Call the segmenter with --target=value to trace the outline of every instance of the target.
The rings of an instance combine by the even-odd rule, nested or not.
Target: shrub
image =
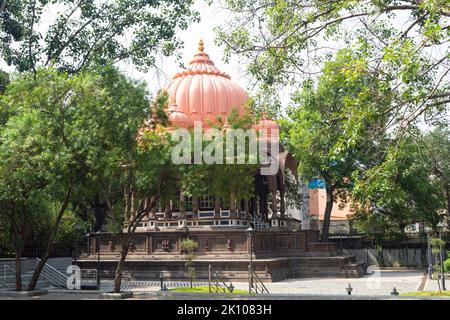
[[[444,271],[446,272],[450,272],[450,257],[448,260],[447,258],[444,262]]]

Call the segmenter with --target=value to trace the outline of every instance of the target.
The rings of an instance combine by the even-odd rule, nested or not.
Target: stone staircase
[[[360,277],[365,275],[365,267],[364,263],[356,262],[355,256],[330,256],[326,257],[314,256],[312,257],[303,257],[295,262],[294,273],[294,277],[332,277],[355,278]]]
[[[326,255],[283,258],[253,259],[253,268],[261,280],[270,282],[293,278],[320,277],[330,277],[353,278],[362,277],[365,273],[365,268],[364,264],[355,261],[355,256],[346,255],[348,256]],[[185,262],[182,260],[162,260],[156,261],[130,258],[125,264],[123,274],[123,280],[133,281],[134,280],[151,280],[158,281],[162,271],[166,280],[177,281],[186,281],[186,273]],[[248,281],[248,260],[221,260],[213,259],[209,260],[199,259],[194,261],[196,272],[196,279],[200,281],[208,279],[208,266],[211,265],[221,271],[224,278],[228,281]],[[101,279],[113,279],[117,261],[113,260],[101,261]],[[93,260],[83,260],[78,262],[82,268],[92,269],[96,269],[98,263]]]
[[[37,282],[36,289],[42,289],[51,287],[60,288],[65,288],[67,276],[50,265],[46,263]],[[16,286],[15,271],[15,261],[10,259],[0,259],[0,289],[14,290]],[[30,282],[34,271],[34,270],[41,259],[36,258],[32,259],[22,259],[22,273],[21,277],[23,290],[25,290]]]

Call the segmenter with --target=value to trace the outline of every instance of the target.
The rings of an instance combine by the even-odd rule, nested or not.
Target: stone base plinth
[[[276,281],[292,278],[316,276],[343,277],[358,277],[364,275],[364,269],[362,263],[356,263],[353,256],[336,256],[335,243],[318,243],[318,231],[261,230],[256,231],[250,236],[245,230],[220,229],[216,230],[159,231],[136,233],[125,263],[123,276],[125,280],[159,280],[162,271],[166,280],[187,280],[185,263],[180,243],[184,238],[189,237],[199,244],[194,261],[197,280],[208,280],[209,265],[220,271],[224,279],[232,281],[247,281],[251,248],[253,248],[253,268],[263,281]],[[120,252],[121,245],[118,238],[110,234],[101,234],[99,243],[97,238],[91,238],[91,254],[87,257],[78,259],[78,265],[84,269],[96,269],[100,257],[100,275],[102,279],[113,278]],[[100,243],[100,253],[96,250]]]

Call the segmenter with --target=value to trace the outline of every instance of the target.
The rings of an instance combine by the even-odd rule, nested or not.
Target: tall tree
[[[183,44],[176,36],[176,32],[181,29],[186,29],[191,22],[199,21],[199,14],[193,10],[193,0],[117,0],[107,1],[85,0],[1,0],[0,5],[0,41],[1,58],[9,65],[13,65],[18,71],[36,71],[39,66],[54,66],[74,73],[85,67],[91,67],[96,64],[107,64],[129,59],[137,67],[144,70],[154,65],[158,54],[170,55]]]
[[[432,131],[425,135],[419,145],[422,145],[421,159],[427,161],[432,175],[433,181],[442,191],[443,195],[442,196],[446,201],[446,209],[447,219],[450,219],[450,131],[448,125],[439,125]]]
[[[225,45],[226,58],[235,53],[248,61],[248,71],[259,86],[263,98],[268,96],[270,102],[280,88],[299,88],[305,78],[316,78],[321,72],[323,62],[332,59],[340,48],[351,48],[364,52],[371,58],[367,60],[367,71],[370,76],[385,84],[390,89],[383,92],[384,99],[392,100],[390,119],[381,130],[395,131],[400,137],[405,129],[414,125],[419,120],[429,123],[437,121],[446,121],[442,116],[450,101],[449,78],[450,4],[448,0],[338,0],[332,1],[310,0],[245,1],[239,0],[227,0],[224,5],[231,13],[231,18],[224,25],[217,28],[218,42]]]
[[[389,146],[385,149],[378,163],[365,170],[355,171],[353,177],[355,184],[352,194],[359,204],[354,220],[357,227],[362,231],[375,235],[382,235],[387,233],[396,234],[404,234],[406,226],[420,221],[435,229],[437,224],[441,220],[440,213],[446,208],[445,184],[440,183],[440,177],[436,176],[433,161],[429,152],[430,145],[423,143],[427,136],[416,129],[399,142],[395,143],[395,147]]]
[[[10,243],[13,247],[16,255],[16,289],[21,290],[19,278],[21,273],[20,266],[21,253],[34,225],[42,219],[51,219],[50,213],[58,207],[60,212],[57,219],[61,217],[67,207],[67,195],[65,202],[61,194],[65,188],[71,191],[71,182],[73,177],[67,168],[72,166],[71,159],[58,137],[58,128],[52,114],[44,113],[39,108],[34,108],[36,100],[42,98],[41,91],[34,91],[30,86],[35,83],[24,78],[11,83],[5,95],[1,97],[2,109],[10,113],[5,125],[0,128],[0,152],[2,156],[0,160],[0,200],[4,205],[3,207],[7,225],[9,225]],[[48,246],[51,246],[54,236],[49,238]],[[51,230],[56,233],[57,226]]]
[[[322,241],[328,241],[330,219],[335,197],[339,191],[352,188],[349,179],[354,171],[361,167],[370,165],[371,155],[377,152],[379,145],[384,143],[383,136],[377,136],[375,132],[377,127],[384,124],[385,117],[379,115],[375,110],[386,110],[389,106],[389,100],[378,100],[379,92],[385,90],[376,79],[371,78],[367,71],[368,66],[365,55],[351,50],[343,50],[338,53],[335,61],[327,62],[324,68],[316,86],[310,81],[304,82],[302,91],[293,96],[294,103],[288,110],[288,119],[281,120],[282,137],[287,143],[299,163],[299,173],[307,179],[319,177],[325,181],[327,199],[322,230]]]
[[[99,195],[108,202],[108,213],[113,222],[115,208],[123,203],[124,188],[128,183],[127,164],[133,163],[136,145],[135,135],[141,123],[145,118],[148,101],[144,85],[129,80],[113,68],[105,67],[90,72],[84,71],[77,75],[70,75],[51,69],[38,69],[35,75],[26,74],[11,83],[1,101],[2,109],[11,114],[2,130],[2,137],[0,145],[2,149],[1,170],[5,175],[5,179],[1,179],[0,195],[6,200],[13,200],[22,193],[24,200],[32,195],[38,195],[57,205],[52,206],[56,208],[55,219],[47,243],[46,251],[29,285],[30,290],[34,289],[43,266],[50,253],[60,222],[69,205],[78,206],[80,193],[88,199]]]

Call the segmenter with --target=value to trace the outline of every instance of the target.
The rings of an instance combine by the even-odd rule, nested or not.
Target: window
[[[193,201],[191,196],[185,196],[185,210],[188,211],[192,211],[193,209]]]
[[[203,196],[205,197],[201,197],[199,203],[200,201],[199,207],[200,205],[200,210],[211,209],[215,208],[214,207],[214,197],[212,196]]]

